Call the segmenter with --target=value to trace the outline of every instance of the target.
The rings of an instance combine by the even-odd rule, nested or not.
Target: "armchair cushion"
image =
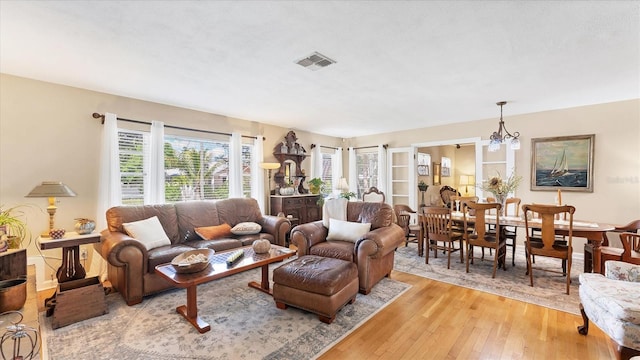
[[[167,236],[157,216],[154,216],[147,219],[121,224],[129,236],[141,242],[145,247],[148,250],[171,244],[170,240]]]
[[[330,222],[327,239],[328,241],[335,240],[344,241],[348,241],[354,243],[360,239],[370,231],[371,227],[371,223],[360,223],[343,221],[331,218],[329,222]]]

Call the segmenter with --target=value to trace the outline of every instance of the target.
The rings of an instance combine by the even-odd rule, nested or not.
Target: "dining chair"
[[[525,244],[527,259],[527,271],[530,278],[530,284],[533,288],[533,268],[532,257],[537,255],[561,259],[566,263],[567,268],[562,272],[566,279],[566,294],[570,293],[570,279],[572,259],[573,216],[575,210],[575,206],[565,205],[550,205],[526,204],[522,206],[525,217],[526,239]],[[566,237],[567,245],[556,244],[554,217],[564,213],[569,214],[568,225],[568,236]],[[539,215],[541,222],[540,228],[541,232],[540,237],[541,241],[532,241],[530,230],[533,225],[533,221],[529,220],[534,213]],[[538,268],[541,270],[560,273],[552,269],[546,269]]]
[[[473,255],[474,247],[488,248],[494,250],[493,269],[492,278],[495,278],[497,268],[500,266],[506,271],[506,241],[500,226],[500,212],[501,204],[497,203],[487,203],[467,202],[465,205],[465,210],[472,209],[475,213],[475,219],[470,223],[467,211],[463,211],[464,223],[464,234],[466,242],[466,272],[469,273],[469,263],[473,264],[474,257]],[[491,208],[496,210],[496,224],[493,232],[488,231],[488,227],[485,218]],[[484,252],[482,258],[484,260]]]
[[[380,202],[384,203],[385,201],[385,194],[376,187],[370,187],[368,190],[363,193],[362,200],[365,202]]]
[[[640,220],[635,220],[623,226],[617,226],[608,236],[605,232],[605,238],[606,246],[600,246],[600,273],[604,274],[604,262],[611,260],[623,261],[622,257],[624,250],[620,233],[626,232],[637,233],[640,228]],[[613,236],[618,236],[620,244],[615,241],[614,240]],[[612,233],[618,233],[616,234],[610,234]]]
[[[451,253],[456,251],[460,251],[460,262],[464,262],[463,255],[463,234],[452,230],[451,212],[449,208],[441,207],[423,207],[423,216],[420,217],[426,244],[425,263],[429,264],[429,250],[433,250],[436,259],[438,250],[444,250],[447,254],[448,258],[447,263],[447,268],[450,269]],[[459,245],[457,249],[454,244],[457,241]],[[445,244],[441,246],[437,242],[442,242]]]
[[[511,247],[512,249],[512,266],[515,266],[516,239],[517,235],[517,226],[503,226],[502,231],[506,240],[506,246]],[[505,216],[510,216],[519,217],[521,198],[511,197],[506,199],[505,206]],[[510,208],[513,209],[510,213]]]
[[[394,204],[394,209],[397,219],[397,224],[404,230],[405,234],[405,246],[408,246],[408,243],[413,241],[417,242],[418,246],[418,255],[421,256],[423,255],[423,247],[424,239],[420,239],[420,225],[416,223],[412,223],[412,214],[416,214],[416,211],[407,205],[403,204]],[[412,238],[415,240],[410,240]]]
[[[450,186],[446,185],[445,185],[441,187],[440,191],[440,195],[443,203],[445,207],[450,207],[451,205],[451,201],[450,197],[453,196],[458,196],[462,195],[455,189]]]
[[[531,234],[530,240],[533,242],[542,242],[540,235],[542,229],[534,226],[526,231]],[[567,241],[564,235],[556,234],[555,237],[555,245],[562,246],[567,246]],[[562,262],[563,275],[566,275],[566,261]],[[539,214],[534,213],[532,216],[535,218],[539,217]],[[554,218],[559,218],[561,214],[557,214]],[[533,256],[532,260],[535,265],[535,256]],[[563,218],[566,219],[566,214],[564,214]],[[535,205],[537,204],[532,204]]]
[[[621,261],[634,264],[640,265],[640,234],[636,233],[627,232],[620,234],[621,241],[624,249]]]

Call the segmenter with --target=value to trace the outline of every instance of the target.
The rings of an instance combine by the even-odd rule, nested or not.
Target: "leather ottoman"
[[[352,262],[342,260],[311,255],[306,255],[283,265],[273,270],[273,297],[279,309],[286,309],[287,305],[299,308],[317,314],[321,321],[330,324],[335,318],[337,312],[348,303],[354,303],[359,287],[357,266]]]

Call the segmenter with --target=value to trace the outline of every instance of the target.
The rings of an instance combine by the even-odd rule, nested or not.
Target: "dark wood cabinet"
[[[302,224],[315,221],[322,219],[322,207],[317,204],[320,195],[299,195],[287,196],[271,195],[271,214],[276,215],[281,212],[285,214],[285,216],[290,215],[294,218],[298,219],[297,223]]]

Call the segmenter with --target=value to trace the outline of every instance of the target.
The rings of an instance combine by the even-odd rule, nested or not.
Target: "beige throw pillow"
[[[259,233],[262,229],[260,225],[254,222],[241,222],[233,227],[231,230],[232,233],[236,235],[246,235],[255,234]]]
[[[327,239],[328,241],[335,240],[356,242],[370,231],[371,227],[371,223],[362,223],[343,221],[331,218],[329,220],[330,224]]]
[[[129,223],[123,223],[123,227],[129,236],[141,242],[146,248],[148,250],[167,245],[171,245],[171,241],[167,236],[157,216],[155,216],[147,219]]]

